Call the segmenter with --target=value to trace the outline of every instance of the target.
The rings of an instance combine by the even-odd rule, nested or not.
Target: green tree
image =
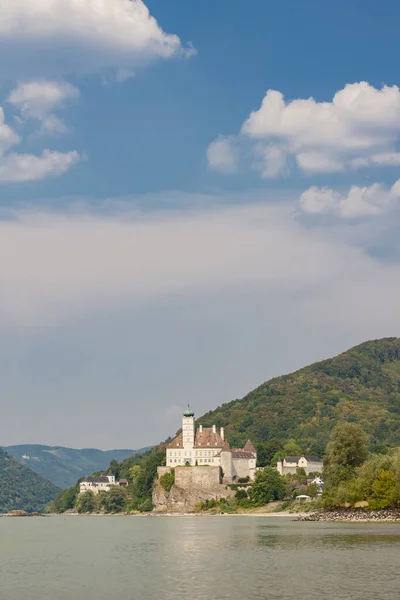
[[[353,423],[343,422],[337,425],[334,429],[327,447],[326,455],[324,461],[324,467],[323,476],[328,488],[335,488],[342,482],[349,480],[354,474],[356,468],[363,464],[367,456],[367,452],[366,437],[360,426]]]
[[[258,471],[256,474],[255,480],[250,491],[250,496],[253,502],[261,505],[276,500],[282,500],[285,495],[285,484],[283,479],[276,469],[272,467],[265,467],[262,471]]]
[[[87,491],[79,495],[77,501],[77,509],[79,513],[91,513],[96,510],[97,506],[95,496],[92,490],[87,490]]]
[[[126,490],[118,486],[114,486],[108,491],[100,492],[99,495],[99,502],[98,500],[99,507],[108,513],[116,513],[120,512],[126,508],[127,500],[127,495]]]
[[[276,453],[283,449],[282,443],[276,439],[272,439],[262,443],[257,446],[257,464],[261,467],[270,466],[273,458]]]
[[[72,510],[75,506],[75,503],[77,495],[77,489],[80,485],[78,484],[70,488],[67,488],[59,492],[54,501],[50,504],[49,509],[50,510],[58,513],[62,513],[68,510]]]
[[[373,487],[373,497],[372,506],[375,508],[383,508],[392,506],[398,503],[398,487],[393,472],[386,470],[379,470],[377,477]]]

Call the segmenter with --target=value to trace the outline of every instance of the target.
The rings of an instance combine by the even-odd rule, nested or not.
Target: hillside
[[[105,470],[112,460],[121,461],[140,451],[127,449],[103,451],[96,449],[77,449],[39,445],[16,445],[3,448],[6,452],[17,460],[57,486],[63,488],[71,486],[80,478],[95,472]]]
[[[359,423],[367,433],[371,448],[378,445],[400,446],[400,338],[386,338],[361,344],[336,357],[316,363],[290,374],[275,378],[261,385],[241,399],[224,404],[215,410],[208,412],[198,422],[208,427],[214,423],[218,426],[224,426],[228,440],[232,445],[241,446],[249,438],[257,444],[273,439],[284,441],[290,439],[296,440],[305,453],[322,454],[332,429],[337,422],[342,420]]]
[[[41,511],[56,495],[60,491],[57,487],[34,472],[18,462],[4,451],[0,448],[0,512],[19,509],[31,511]]]

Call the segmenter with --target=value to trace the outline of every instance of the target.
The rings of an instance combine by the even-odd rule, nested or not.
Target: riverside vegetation
[[[273,500],[284,501],[283,507],[288,507],[298,493],[305,493],[313,498],[318,491],[307,486],[307,479],[300,469],[296,475],[282,478],[270,465],[275,465],[277,459],[286,455],[317,454],[324,458],[324,476],[326,484],[324,495],[313,504],[327,508],[367,504],[372,510],[399,506],[400,490],[400,338],[387,338],[361,344],[334,358],[311,365],[292,374],[276,378],[264,384],[243,398],[223,405],[199,419],[199,423],[209,427],[212,423],[225,427],[226,436],[231,446],[242,445],[249,437],[257,443],[258,465],[266,468],[258,473],[253,485],[239,486],[234,499],[219,502],[219,507],[230,511],[259,506]],[[148,452],[131,457],[121,462],[112,461],[109,468],[119,477],[127,478],[129,484],[127,489],[120,491],[121,499],[118,506],[109,507],[102,497],[86,499],[87,507],[78,505],[78,485],[62,491],[51,505],[51,509],[60,512],[73,509],[108,512],[112,509],[151,511],[151,493],[157,466],[165,464],[165,448],[167,441]],[[215,510],[218,506],[203,505],[198,510]]]

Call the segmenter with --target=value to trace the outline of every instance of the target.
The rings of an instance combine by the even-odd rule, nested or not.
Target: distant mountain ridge
[[[60,490],[52,483],[44,479],[39,475],[25,466],[21,464],[14,458],[0,448],[0,512],[7,512],[13,510],[42,511],[55,497]]]
[[[202,416],[198,422],[204,426],[216,425],[225,428],[226,437],[232,445],[240,447],[249,437],[256,445],[273,439],[283,440],[294,439],[306,453],[319,455],[323,454],[332,429],[340,421],[358,422],[368,435],[371,448],[379,445],[400,446],[400,339],[392,337],[365,342],[332,358],[318,362],[292,373],[271,379],[250,392],[243,398],[229,402]]]
[[[34,445],[16,445],[4,447],[5,451],[19,462],[60,488],[65,488],[74,485],[78,479],[94,472],[106,469],[112,460],[121,461],[135,454],[147,450],[120,449],[103,451],[96,449],[76,449],[58,446]]]

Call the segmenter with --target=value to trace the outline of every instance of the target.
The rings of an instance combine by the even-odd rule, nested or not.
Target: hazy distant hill
[[[120,449],[104,451],[96,449],[77,449],[39,445],[15,445],[4,448],[8,453],[20,462],[57,486],[63,488],[72,486],[79,478],[107,468],[111,460],[115,460],[119,462],[132,455],[143,450]]]
[[[386,338],[363,343],[333,358],[312,364],[293,373],[272,379],[261,385],[241,399],[224,404],[200,418],[199,423],[209,426],[213,424],[224,426],[228,440],[235,446],[241,446],[249,438],[257,444],[274,438],[283,441],[294,438],[307,453],[318,454],[323,452],[334,425],[339,421],[359,422],[368,435],[371,446],[382,444],[393,446],[400,446],[400,338]]]
[[[32,511],[40,511],[44,509],[49,502],[53,500],[59,491],[57,487],[20,463],[11,456],[7,454],[4,450],[0,449],[0,512],[5,512],[18,509]]]

